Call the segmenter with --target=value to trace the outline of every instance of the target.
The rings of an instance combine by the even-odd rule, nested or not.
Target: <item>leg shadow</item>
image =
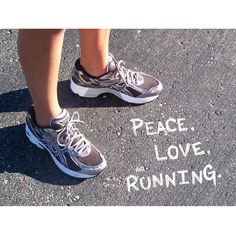
[[[83,98],[73,93],[70,88],[70,80],[64,81],[58,81],[58,96],[61,107],[66,108],[73,108],[80,107],[84,108],[95,107],[119,107],[134,106],[138,106],[135,104],[131,104],[127,103],[116,97],[111,94],[105,94],[105,99],[103,94],[96,98]],[[32,104],[32,101],[27,88],[17,90],[2,94],[0,94],[0,113],[5,112],[19,112],[27,110],[28,106]]]
[[[58,185],[71,185],[80,183],[84,180],[70,177],[62,173],[56,166],[47,151],[41,150],[32,144],[30,142],[25,136],[24,125],[20,125],[8,127],[0,129],[0,173],[6,172],[13,173],[21,173],[43,182]],[[82,98],[74,94],[70,89],[70,80],[58,82],[58,96],[61,107],[66,108],[87,107],[85,108],[94,107],[113,107],[136,106],[125,102],[118,98],[110,94],[106,94],[106,98],[102,95],[95,99],[89,98]],[[32,104],[31,98],[27,89],[22,89],[13,91],[6,93],[0,95],[0,113],[6,112],[18,112],[27,111],[28,106]]]
[[[31,177],[39,181],[55,185],[73,185],[78,184],[84,181],[83,179],[77,179],[66,175],[59,170],[54,163],[49,154],[45,150],[41,150],[34,145],[30,143],[30,142],[25,135],[24,130],[25,126],[26,125],[22,124],[17,126],[8,127],[0,129],[0,168],[0,173],[8,172],[11,173],[20,173]]]

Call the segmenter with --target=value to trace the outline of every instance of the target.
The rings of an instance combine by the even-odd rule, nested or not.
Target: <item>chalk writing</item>
[[[196,171],[182,170],[176,171],[169,174],[163,173],[154,174],[149,176],[145,176],[129,175],[126,179],[127,184],[128,192],[133,191],[145,190],[149,190],[153,188],[162,187],[164,187],[169,188],[170,186],[185,185],[194,185],[201,184],[205,182],[212,182],[215,187],[217,183],[217,177],[221,179],[221,175],[216,176],[216,170],[213,169],[212,165],[208,164],[203,169],[203,170]]]
[[[159,151],[157,145],[154,145],[155,155],[155,156],[158,161],[167,160],[168,158],[172,160],[175,160],[179,158],[179,155],[182,155],[183,157],[187,157],[189,153],[189,152],[191,148],[195,156],[200,156],[205,154],[205,151],[201,150],[201,148],[199,147],[201,144],[201,142],[197,142],[192,144],[188,143],[185,145],[179,144],[178,146],[172,145],[169,146],[167,150],[167,155],[161,157],[159,153]]]
[[[211,182],[215,187],[217,183],[217,179],[223,177],[219,174],[217,175],[216,171],[211,164],[208,164],[200,170],[192,170],[190,171],[186,169],[181,170],[177,170],[170,173],[157,173],[150,175],[145,176],[145,168],[142,166],[136,168],[136,174],[134,175],[132,174],[126,177],[126,181],[128,192],[135,191],[143,190],[147,191],[159,187],[163,188],[164,187],[169,188],[172,186],[176,187],[179,185],[193,185],[202,184],[207,182]],[[143,120],[139,118],[135,118],[130,120],[132,126],[131,128],[135,137],[145,134],[148,136],[155,135],[166,135],[170,134],[174,132],[187,132],[188,130],[195,131],[195,127],[187,127],[185,123],[186,122],[186,118],[169,118],[165,121],[153,121],[149,122]],[[166,151],[162,151],[158,149],[158,144],[154,144],[154,157],[156,161],[166,163],[166,161],[174,161],[180,158],[190,158],[194,156],[199,157],[211,154],[210,150],[203,150],[201,141],[183,143],[179,143],[175,145],[171,144],[166,149]]]
[[[132,124],[132,129],[134,133],[135,136],[138,136],[138,130],[139,130],[143,127],[145,127],[146,133],[148,135],[158,135],[163,132],[165,136],[166,135],[169,133],[178,131],[181,132],[186,131],[189,129],[186,127],[184,127],[184,124],[185,118],[177,118],[179,119],[170,118],[165,122],[163,123],[162,121],[152,122],[144,122],[142,119],[136,118],[130,120]]]

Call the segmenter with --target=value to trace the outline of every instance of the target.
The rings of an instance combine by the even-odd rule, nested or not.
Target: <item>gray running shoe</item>
[[[50,126],[46,127],[41,127],[36,124],[34,108],[32,105],[28,110],[26,121],[26,134],[30,141],[38,147],[47,150],[51,156],[53,160],[60,170],[69,175],[78,178],[89,178],[94,177],[104,170],[106,166],[106,161],[102,155],[79,131],[75,124],[82,121],[79,120],[79,115],[76,111],[70,119],[69,114],[67,110],[63,109],[60,115],[50,121]]]
[[[104,93],[111,93],[125,101],[130,103],[141,104],[152,101],[158,97],[161,92],[163,88],[161,82],[154,78],[149,75],[145,74],[141,72],[135,72],[131,70],[124,67],[124,63],[122,60],[118,62],[110,53],[109,60],[107,69],[107,73],[99,77],[94,77],[88,74],[80,64],[80,59],[77,59],[72,73],[72,77],[70,86],[72,91],[77,94],[83,97],[96,97]]]

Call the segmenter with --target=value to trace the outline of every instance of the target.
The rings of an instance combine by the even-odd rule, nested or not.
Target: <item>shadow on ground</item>
[[[73,178],[62,173],[56,166],[50,156],[45,150],[41,150],[29,142],[24,132],[24,124],[20,124],[22,125],[13,126],[0,129],[1,154],[0,157],[0,173],[6,172],[11,173],[20,173],[31,177],[37,180],[48,183],[56,185],[69,185],[78,184],[84,181],[80,179]]]
[[[6,172],[13,173],[21,173],[43,182],[58,185],[72,185],[81,183],[83,180],[70,177],[63,174],[55,165],[51,159],[50,155],[44,150],[39,149],[29,142],[25,136],[24,125],[22,124],[15,126],[7,127],[0,129],[0,142],[1,146],[0,159],[0,173]],[[69,80],[65,81],[60,81],[58,84],[58,94],[60,105],[65,108],[88,107],[114,107],[131,106],[131,105],[119,99],[112,95],[107,94],[107,99],[103,99],[102,95],[95,99],[82,98],[72,93],[69,87]],[[32,102],[31,98],[27,89],[21,89],[19,90],[13,91],[0,95],[0,113],[7,112],[19,112],[26,111],[28,107]]]
[[[123,101],[116,97],[111,94],[106,94],[107,99],[103,98],[104,94],[95,99],[91,98],[84,98],[80,97],[72,92],[69,87],[70,80],[60,81],[58,84],[58,96],[61,107],[65,108],[88,107],[120,107],[131,106],[130,104]],[[32,102],[31,98],[27,89],[21,89],[2,94],[0,94],[0,113],[5,112],[17,112],[26,111],[28,107]],[[136,105],[131,105],[134,106]]]

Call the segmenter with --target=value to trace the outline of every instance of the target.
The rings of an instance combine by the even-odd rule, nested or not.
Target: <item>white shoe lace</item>
[[[57,143],[62,146],[67,147],[73,150],[78,153],[78,155],[82,156],[86,156],[90,153],[91,147],[90,143],[79,131],[74,125],[79,122],[84,123],[84,122],[80,120],[78,112],[74,112],[70,120],[67,125],[66,124],[58,134],[57,139]],[[77,139],[77,140],[75,143],[74,141]],[[60,141],[63,140],[63,142]]]
[[[123,60],[120,60],[117,64],[117,68],[119,73],[116,74],[116,79],[119,79],[118,75],[120,75],[123,80],[124,80],[126,84],[130,84],[139,85],[143,84],[144,80],[143,77],[139,76],[138,73],[124,67],[125,64]]]

